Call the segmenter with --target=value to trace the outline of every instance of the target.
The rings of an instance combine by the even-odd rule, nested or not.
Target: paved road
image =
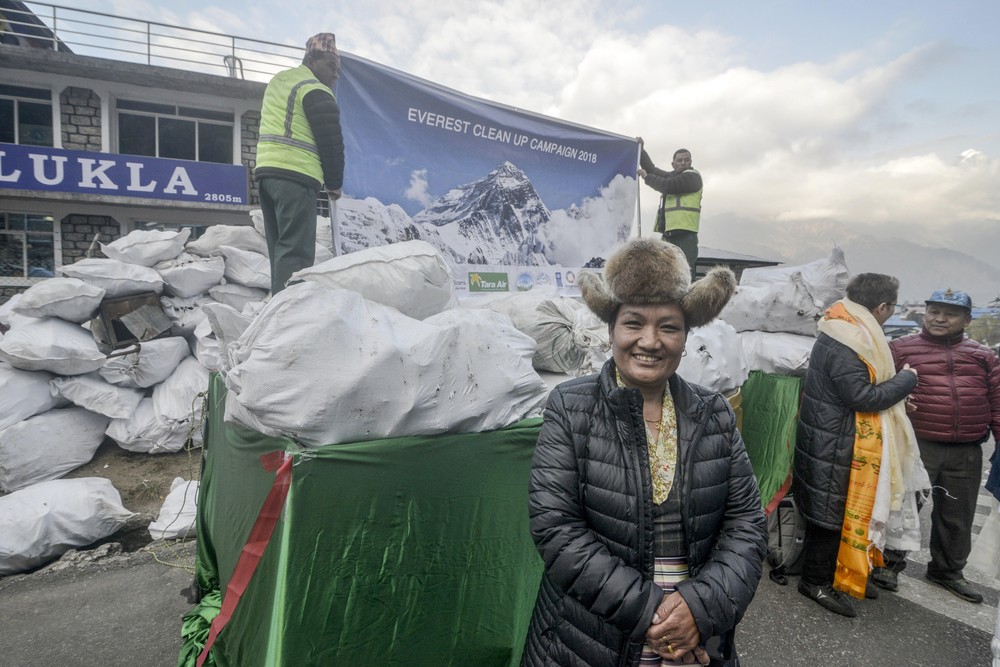
[[[192,607],[180,594],[193,580],[187,568],[193,564],[194,542],[179,547],[155,549],[156,557],[149,553],[115,556],[90,564],[0,580],[0,667],[133,667],[174,667],[177,659],[181,616]],[[795,578],[783,588],[765,576],[736,638],[744,667],[770,666],[849,667],[991,666],[990,643],[997,616],[1000,581],[968,568],[965,575],[987,595],[984,605],[971,605],[922,580],[929,556],[925,550],[911,554],[897,594],[882,592],[877,600],[857,602],[858,618],[848,619],[829,613],[797,592]],[[977,533],[991,508],[989,497],[983,492],[976,524]],[[923,512],[924,545],[928,542],[929,506]],[[992,443],[983,449],[991,453]]]

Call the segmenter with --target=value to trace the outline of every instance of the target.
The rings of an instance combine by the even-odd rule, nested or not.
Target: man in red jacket
[[[966,337],[964,332],[971,319],[971,298],[964,292],[949,289],[934,292],[927,301],[922,332],[893,340],[890,344],[897,370],[907,363],[918,371],[920,381],[908,400],[907,410],[918,440],[921,456],[933,488],[933,503],[930,545],[931,560],[927,567],[926,579],[967,601],[980,604],[984,597],[963,578],[963,570],[971,549],[971,535],[979,488],[982,482],[982,445],[991,433],[1000,442],[1000,360],[988,347]],[[886,567],[873,572],[873,582],[889,590],[897,590],[897,574],[905,565],[905,553],[886,551]]]

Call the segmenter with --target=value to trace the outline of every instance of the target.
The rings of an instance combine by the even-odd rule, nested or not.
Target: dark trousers
[[[963,571],[971,551],[972,531],[980,485],[982,481],[982,454],[981,443],[942,443],[918,439],[919,450],[932,487],[933,507],[931,512],[930,561],[927,567],[927,574],[935,579],[954,580],[963,578]],[[885,550],[886,566],[897,572],[904,570],[906,552]],[[922,507],[924,498],[918,496],[918,508]]]
[[[692,280],[695,280],[696,270],[696,264],[698,256],[698,236],[697,232],[686,230],[668,230],[662,236],[662,240],[666,241],[680,248],[683,252],[690,268]]]
[[[290,276],[298,270],[312,266],[315,259],[317,190],[293,181],[279,178],[264,177],[259,180],[259,195],[271,268],[271,293],[276,294],[282,290]]]
[[[833,584],[836,570],[837,558],[841,541],[842,529],[831,530],[807,521],[803,547],[803,566],[801,580],[809,585],[828,586]]]

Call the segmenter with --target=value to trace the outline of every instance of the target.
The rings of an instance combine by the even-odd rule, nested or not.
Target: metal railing
[[[11,9],[2,10],[7,24],[6,35],[27,45],[91,56],[265,82],[279,71],[299,65],[305,48],[255,39],[84,10],[41,2],[27,2],[33,14]]]

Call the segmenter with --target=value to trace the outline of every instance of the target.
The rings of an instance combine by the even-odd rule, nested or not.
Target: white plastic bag
[[[838,246],[834,246],[829,257],[801,265],[751,268],[746,269],[741,273],[740,286],[758,286],[785,282],[795,273],[800,273],[804,284],[809,294],[820,308],[824,309],[845,296],[850,275],[843,250]]]
[[[426,241],[408,241],[384,246],[377,246],[338,257],[318,265],[295,272],[290,279],[314,282],[330,289],[350,289],[372,301],[393,307],[409,317],[423,319],[458,304],[454,296],[451,271],[441,254]]]
[[[741,333],[742,346],[750,370],[758,370],[779,375],[804,376],[808,369],[808,364],[815,338],[811,336],[783,333],[746,331]]]
[[[206,228],[204,232],[199,238],[188,243],[185,248],[186,252],[196,255],[205,256],[213,255],[222,246],[228,246],[265,255],[265,257],[268,253],[266,241],[262,230],[258,232],[253,226],[231,225],[213,225]]]
[[[147,267],[151,267],[159,262],[176,258],[182,251],[190,235],[190,228],[184,228],[178,231],[136,230],[108,244],[100,244],[102,251],[108,258],[131,264]]]
[[[83,375],[53,378],[50,383],[50,389],[53,396],[62,397],[79,406],[96,413],[112,418],[127,418],[133,413],[144,395],[143,391],[112,384],[103,379],[98,372]]]
[[[161,293],[163,289],[163,280],[153,268],[122,262],[114,259],[94,258],[85,258],[71,264],[58,267],[57,271],[63,275],[79,279],[105,290],[105,298],[127,296],[147,292]]]
[[[54,277],[34,285],[24,292],[13,308],[16,313],[34,318],[55,317],[71,322],[78,323],[84,322],[95,316],[105,295],[105,290],[75,278]]]
[[[147,341],[141,344],[139,352],[108,359],[98,372],[104,379],[113,384],[133,388],[147,388],[164,381],[177,367],[184,358],[190,355],[190,349],[186,340],[181,337],[169,337]]]
[[[60,478],[66,473],[90,461],[103,440],[109,418],[78,407],[54,409],[28,419],[0,431],[0,491],[12,492],[36,483]]]
[[[193,445],[200,446],[203,441],[202,431],[203,409],[204,402],[199,394],[207,394],[209,382],[209,373],[194,357],[186,357],[166,380],[154,387],[152,399],[155,413],[158,420],[172,430],[190,432]]]
[[[104,365],[106,358],[100,351],[92,335],[79,325],[51,317],[36,320],[10,330],[0,342],[0,356],[14,367],[26,370],[40,370],[62,375],[76,375],[92,372]]]
[[[0,498],[0,575],[8,575],[26,571],[58,557],[70,549],[89,545],[118,531],[133,514],[122,506],[120,495],[108,478],[92,478],[62,479],[38,483]]]
[[[707,325],[693,329],[689,332],[685,347],[686,354],[682,357],[677,373],[686,380],[719,392],[724,392],[739,388],[747,379],[750,371],[740,340],[740,334],[731,326],[720,320],[715,320]]]
[[[212,287],[220,283],[224,275],[225,263],[222,257],[201,257],[191,254],[183,253],[175,259],[165,261],[158,263],[153,267],[163,279],[165,292],[170,295],[183,298],[189,298],[204,294]]]
[[[159,419],[156,415],[152,398],[144,398],[135,411],[128,419],[112,419],[105,434],[111,438],[122,448],[130,451],[154,454],[177,452],[184,447],[189,429],[185,427],[174,428]]]
[[[175,336],[189,336],[193,334],[195,327],[206,318],[200,307],[213,302],[210,298],[203,296],[195,296],[190,298],[178,297],[161,297],[161,304],[163,311],[172,323],[170,333]]]
[[[173,480],[170,491],[161,507],[157,519],[149,525],[148,531],[153,540],[167,539],[179,539],[194,535],[194,526],[197,510],[197,501],[200,485],[198,480],[188,481],[178,477]]]
[[[405,317],[396,310],[364,299],[354,291],[330,290],[310,282],[292,285],[276,295],[235,344],[226,349],[231,370],[225,377],[228,392],[226,418],[268,435],[287,436],[311,446],[443,432],[477,432],[503,427],[540,409],[546,395],[544,383],[530,364],[535,342],[512,327],[507,318],[487,310],[452,309],[422,321]]]
[[[225,260],[225,268],[224,275],[227,281],[251,287],[262,289],[269,289],[271,285],[270,264],[267,256],[260,253],[243,250],[230,246],[220,246],[216,252],[223,256]]]
[[[263,301],[267,297],[269,289],[250,287],[233,283],[225,283],[209,289],[209,296],[216,301],[232,307],[241,312],[247,304]]]
[[[816,336],[817,324],[823,312],[810,295],[799,272],[795,272],[786,281],[755,286],[740,286],[721,313],[719,317],[739,331],[757,331],[782,332]]]
[[[49,384],[53,376],[45,372],[20,370],[0,361],[0,429],[9,427],[31,416],[43,413],[53,408],[59,402],[51,393]]]

